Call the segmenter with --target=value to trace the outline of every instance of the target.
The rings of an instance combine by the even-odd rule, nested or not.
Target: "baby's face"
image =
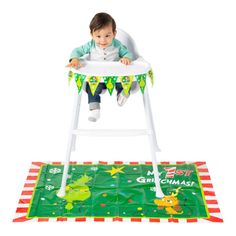
[[[111,23],[103,28],[95,31],[91,34],[93,39],[97,45],[101,48],[105,48],[109,46],[112,42],[112,41],[116,34],[116,32],[113,32]]]

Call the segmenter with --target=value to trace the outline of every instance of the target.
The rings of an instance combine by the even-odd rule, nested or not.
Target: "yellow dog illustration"
[[[158,199],[154,200],[154,202],[158,207],[158,209],[162,209],[165,208],[167,214],[173,215],[176,214],[183,214],[182,208],[179,205],[179,201],[177,197],[178,193],[181,188],[180,187],[175,190],[175,193],[173,193],[170,195],[165,196],[161,199]]]

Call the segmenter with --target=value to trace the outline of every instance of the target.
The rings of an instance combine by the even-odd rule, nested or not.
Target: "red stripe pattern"
[[[23,222],[31,220],[30,218],[27,218],[27,215],[29,207],[30,201],[32,197],[33,192],[36,185],[36,183],[41,166],[46,164],[47,163],[39,162],[32,162],[32,165],[30,169],[29,168],[29,172],[25,182],[23,191],[21,193],[20,199],[18,203],[18,206],[16,210],[16,216],[14,220],[13,218],[13,222]],[[37,220],[40,221],[40,219]]]
[[[211,180],[208,169],[205,162],[195,162],[200,178],[200,179],[202,182],[203,192],[205,196],[207,206],[209,214],[209,218],[205,218],[206,221],[213,222],[222,223],[223,221],[222,216],[221,218],[220,210],[218,206],[218,203],[216,199],[213,199],[216,197]]]

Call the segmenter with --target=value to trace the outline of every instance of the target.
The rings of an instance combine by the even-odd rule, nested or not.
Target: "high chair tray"
[[[151,68],[150,64],[141,58],[139,58],[131,63],[130,65],[125,65],[120,62],[116,61],[111,61],[107,62],[82,60],[81,62],[83,66],[77,70],[78,69],[73,69],[71,70],[75,73],[83,74],[89,76],[124,76],[135,75],[144,74],[148,72]]]

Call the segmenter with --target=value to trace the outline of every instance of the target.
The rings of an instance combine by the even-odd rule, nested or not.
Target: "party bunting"
[[[86,77],[85,75],[77,74],[76,72],[75,77],[75,79],[78,90],[78,92],[79,94],[83,86],[83,83]]]
[[[108,90],[110,95],[112,95],[112,93],[115,87],[116,82],[118,78],[117,76],[110,76],[108,77],[103,77],[104,82]]]
[[[101,79],[101,77],[99,76],[90,76],[89,78],[88,76],[88,81],[91,92],[93,96],[94,96],[94,95],[99,83],[100,83]]]
[[[137,75],[135,76],[140,88],[142,93],[144,93],[145,88],[146,84],[146,74],[140,74],[142,75]]]
[[[151,81],[152,87],[154,83],[154,76],[153,71],[154,70],[150,69],[147,74],[148,74],[149,77]]]
[[[134,78],[134,76],[120,76],[119,78],[123,88],[125,95],[128,95],[132,84],[132,82]]]
[[[135,77],[139,85],[141,91],[143,94],[146,86],[146,79],[147,75],[150,79],[153,87],[154,81],[154,77],[152,69],[151,69],[146,73],[137,75],[123,76],[89,76],[81,74],[75,73],[74,72],[70,70],[68,74],[68,79],[69,83],[74,77],[78,88],[78,90],[79,94],[83,86],[83,82],[86,80],[89,84],[92,94],[94,95],[98,86],[102,79],[108,90],[110,95],[112,95],[116,83],[118,79],[118,78],[122,85],[125,94],[128,95],[131,88],[132,83]]]

